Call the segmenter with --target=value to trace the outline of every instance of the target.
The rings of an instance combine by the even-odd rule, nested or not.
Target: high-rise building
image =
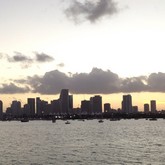
[[[37,97],[36,100],[36,114],[39,116],[41,116],[42,113],[41,108],[41,102],[40,97]]]
[[[60,95],[60,104],[61,114],[68,114],[69,112],[69,90],[67,89],[62,89]]]
[[[19,101],[14,100],[14,102],[13,100],[11,105],[12,115],[16,117],[17,117],[21,115],[22,115],[21,110],[21,102]]]
[[[35,115],[35,98],[29,98],[28,97],[27,102],[30,108],[30,115],[33,116]]]
[[[97,95],[95,96],[90,99],[91,103],[92,111],[94,113],[102,113],[102,97],[99,95]]]
[[[52,100],[51,103],[51,113],[54,115],[59,115],[60,113],[60,100],[59,99],[57,100]]]
[[[0,119],[2,119],[3,115],[3,103],[0,99]]]
[[[138,106],[132,106],[132,113],[138,113]]]
[[[144,104],[144,113],[149,113],[149,104],[145,103],[147,104]]]
[[[150,102],[151,106],[150,104],[151,108],[151,113],[156,113],[156,100],[151,100]]]
[[[22,109],[23,113],[22,111],[23,116],[30,116],[30,105],[29,104],[25,104],[23,108]]]
[[[81,113],[84,114],[90,114],[90,101],[88,100],[84,100],[82,101],[81,102]]]
[[[105,103],[104,106],[104,112],[109,113],[110,113],[111,109],[111,107],[110,103]]]
[[[130,114],[128,113],[132,113],[132,96],[130,95],[123,95],[122,107],[122,111],[125,113]]]
[[[50,111],[49,112],[50,106],[47,101],[41,100],[40,105],[40,110],[42,115],[48,115]]]
[[[72,114],[73,112],[73,95],[69,95],[69,113]]]

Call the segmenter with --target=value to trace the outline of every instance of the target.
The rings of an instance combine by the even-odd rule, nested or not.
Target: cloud
[[[147,83],[146,85],[147,81],[147,77],[143,76],[138,77],[126,78],[121,81],[121,89],[120,87],[121,92],[126,93],[136,92],[149,91],[149,87]]]
[[[73,73],[66,74],[57,70],[50,71],[45,73],[45,75],[41,76],[36,75],[31,77],[30,76],[25,79],[11,80],[13,82],[9,84],[2,84],[0,88],[0,93],[22,93],[31,92],[43,94],[48,94],[52,95],[60,93],[61,89],[66,88],[73,94],[103,94],[122,93],[145,92],[165,92],[165,73],[153,73],[148,76],[141,76],[137,77],[123,78],[119,77],[116,73],[114,73],[109,70],[104,71],[104,70],[97,68],[93,68],[90,73],[79,73],[71,74]]]
[[[152,92],[165,92],[165,73],[159,72],[158,73],[154,73],[150,74],[148,78],[148,82],[149,90]]]
[[[69,77],[65,74],[57,70],[52,71],[48,72],[42,77],[40,77],[36,75],[32,77],[28,77],[28,84],[33,88],[33,92],[37,93],[46,94],[58,94],[62,88],[69,88]]]
[[[117,92],[119,91],[120,79],[117,74],[113,73],[110,71],[109,70],[105,71],[102,70],[97,68],[93,68],[91,72],[88,75],[87,73],[73,74],[71,79],[70,82],[70,88],[73,93],[85,93],[92,94],[103,93],[105,94],[110,93]]]
[[[10,94],[23,93],[27,93],[29,90],[30,89],[26,86],[22,87],[18,86],[13,83],[9,83],[11,84],[2,84],[0,88],[0,93],[3,94]]]
[[[36,53],[38,52],[35,53],[36,57],[36,61],[39,62],[49,62],[54,60],[54,58],[44,53]]]
[[[3,57],[3,53],[0,53],[0,59],[4,58]]]
[[[59,67],[64,67],[66,65],[64,63],[60,63],[56,65]]]
[[[20,64],[23,69],[25,68],[29,68],[32,64],[37,63],[39,63],[50,62],[54,60],[54,58],[44,53],[40,53],[36,52],[34,54],[36,55],[32,57],[28,56],[25,55],[20,52],[17,52],[15,51],[13,56],[10,56],[7,54],[0,53],[0,60],[1,58],[5,58],[9,61],[7,62],[14,63],[20,63]]]
[[[83,3],[76,0],[73,1],[73,2],[65,11],[66,16],[73,19],[76,23],[77,22],[84,20],[87,20],[93,23],[94,22],[95,22],[101,18],[105,16],[110,16],[118,12],[117,5],[113,0],[98,0],[94,2],[89,0],[85,0],[85,2]]]
[[[8,61],[11,62],[25,62],[29,63],[33,61],[32,59],[26,56],[19,52],[13,52],[16,54],[12,57],[9,57],[8,55]]]
[[[33,92],[35,92],[43,94],[57,94],[61,91],[60,90],[64,88],[68,88],[69,89],[71,93],[82,94],[106,94],[124,92],[136,92],[147,91],[149,87],[145,84],[147,80],[144,76],[124,79],[121,78],[116,74],[110,71],[111,70],[104,71],[101,69],[95,68],[94,67],[90,73],[78,73],[74,74],[70,73],[67,75],[57,70],[51,71],[52,72],[47,72],[44,76],[40,77],[36,76],[32,77],[28,77],[28,84],[33,88]]]

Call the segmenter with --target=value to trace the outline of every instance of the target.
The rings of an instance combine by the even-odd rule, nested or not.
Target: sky
[[[157,105],[158,109],[165,109],[165,71],[164,58],[165,50],[164,46],[165,40],[165,1],[161,0],[94,0],[27,0],[0,0],[0,63],[1,67],[0,74],[0,99],[4,101],[5,108],[9,105],[13,99],[20,100],[23,105],[28,97],[34,97],[38,96],[49,101],[58,98],[61,89],[68,88],[70,93],[74,95],[74,106],[79,107],[82,99],[89,99],[91,96],[99,94],[103,96],[103,102],[110,102],[113,108],[120,108],[123,94],[131,94],[133,97],[133,104],[137,105],[143,110],[143,103],[149,103],[152,99],[157,100]]]

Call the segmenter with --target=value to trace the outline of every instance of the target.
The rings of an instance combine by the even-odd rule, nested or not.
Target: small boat
[[[52,119],[52,123],[55,123],[56,121],[56,119]]]
[[[102,123],[105,122],[101,119],[97,121],[100,123]]]
[[[66,121],[65,124],[70,124],[70,122],[68,121]]]
[[[28,118],[25,118],[21,119],[21,122],[29,122],[29,119]]]

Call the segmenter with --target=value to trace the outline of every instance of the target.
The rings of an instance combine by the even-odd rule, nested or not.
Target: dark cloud
[[[110,16],[118,12],[117,5],[113,0],[98,0],[94,2],[89,0],[85,0],[85,2],[83,3],[76,0],[74,0],[72,4],[65,10],[65,15],[66,13],[67,17],[71,18],[76,22],[82,21],[82,19],[85,19],[91,21],[89,22],[94,22],[103,17],[104,16]]]
[[[138,77],[126,78],[121,81],[121,92],[125,93],[126,91],[126,93],[137,92],[148,91],[149,89],[148,85],[146,84],[147,80],[147,77],[143,76]]]
[[[25,69],[30,67],[31,65],[35,63],[39,63],[50,62],[54,60],[54,58],[44,53],[40,53],[36,52],[33,54],[35,54],[35,58],[33,55],[33,58],[25,55],[19,52],[14,52],[14,55],[12,56],[10,56],[6,54],[0,53],[0,59],[2,58],[6,58],[9,62],[14,63],[20,63],[21,67],[21,68]]]
[[[16,54],[12,57],[9,57],[8,55],[8,61],[11,62],[22,62],[31,63],[33,60],[30,58],[26,56],[19,52],[13,52]]]
[[[0,93],[3,94],[12,94],[21,93],[25,93],[29,92],[29,88],[27,86],[23,87],[20,87],[14,84],[15,83],[11,83],[9,84],[2,84],[0,88]]]
[[[50,72],[44,73],[46,74],[42,77],[36,76],[32,77],[28,77],[28,80],[29,86],[30,84],[33,89],[33,92],[35,92],[43,94],[58,94],[62,88],[69,88],[69,77],[65,74],[61,72],[57,71],[59,70],[55,70]]]
[[[148,78],[148,82],[149,90],[152,92],[165,92],[165,73],[160,72],[158,73],[154,73],[150,74]]]
[[[103,93],[105,94],[110,93],[119,92],[120,79],[117,74],[113,73],[110,71],[109,70],[105,71],[102,70],[97,68],[93,68],[91,72],[89,74],[85,73],[76,74],[72,75],[72,77],[70,81],[70,90],[74,93],[86,93],[90,94]]]
[[[35,53],[36,57],[36,61],[39,62],[49,62],[54,60],[54,58],[44,53],[36,53],[38,52]]]
[[[95,68],[94,67],[90,73],[81,73],[71,74],[73,73],[66,74],[56,70],[45,73],[45,75],[41,76],[36,75],[31,77],[27,77],[27,79],[13,80],[11,84],[8,85],[2,84],[0,89],[0,93],[20,93],[33,92],[43,94],[58,94],[64,88],[68,88],[72,94],[103,94],[122,93],[145,92],[165,92],[165,73],[153,73],[148,76],[144,76],[125,78],[121,78],[116,74],[110,71],[111,70],[104,71],[101,69]]]

